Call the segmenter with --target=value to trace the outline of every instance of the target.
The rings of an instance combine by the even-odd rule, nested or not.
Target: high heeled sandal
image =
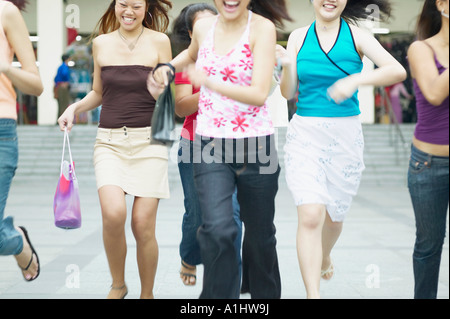
[[[128,290],[126,284],[122,285],[124,286],[119,287],[115,287],[111,286],[111,290],[121,290],[126,289],[125,294],[119,299],[125,299],[125,298],[128,294]]]
[[[188,273],[180,271],[180,275],[188,278],[189,280],[187,284],[184,279],[182,280],[185,285],[188,286],[194,286],[196,285],[197,277],[195,274]],[[181,263],[182,267],[188,270],[192,271],[196,271],[196,267],[189,266],[183,261],[181,261]],[[192,282],[191,283],[190,278],[194,278],[194,282]]]

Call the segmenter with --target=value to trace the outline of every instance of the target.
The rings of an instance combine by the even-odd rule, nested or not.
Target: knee
[[[299,228],[303,229],[312,230],[316,230],[321,229],[324,223],[324,219],[325,211],[322,207],[315,205],[306,205],[302,206],[298,209],[299,221]]]
[[[103,227],[105,231],[115,233],[123,232],[126,219],[126,211],[118,210],[110,210],[106,211],[103,211]]]
[[[152,218],[141,218],[133,217],[131,224],[133,234],[137,242],[147,242],[156,240],[155,231],[155,224]]]
[[[210,243],[210,244],[214,243],[219,246],[226,245],[233,246],[238,233],[238,227],[233,218],[225,222],[214,224],[204,224],[200,227],[198,231],[198,235],[199,243],[202,244]]]

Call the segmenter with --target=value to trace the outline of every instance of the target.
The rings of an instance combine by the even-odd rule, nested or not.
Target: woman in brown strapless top
[[[150,125],[156,99],[163,90],[159,87],[149,92],[147,88],[147,78],[149,74],[158,63],[168,63],[171,59],[171,48],[169,38],[164,34],[169,24],[167,11],[172,6],[169,0],[152,1],[148,0],[113,0],[98,25],[99,36],[93,40],[94,74],[93,90],[82,100],[70,106],[58,120],[61,130],[72,128],[74,116],[102,105],[102,110],[94,152],[94,164],[103,220],[103,239],[112,279],[112,284],[108,299],[124,298],[128,291],[125,281],[125,260],[127,248],[125,236],[125,222],[127,214],[125,195],[135,196],[132,211],[132,229],[137,245],[137,259],[141,283],[141,298],[153,298],[153,289],[158,259],[158,247],[155,235],[156,214],[160,198],[169,198],[168,175],[168,149],[163,145],[150,145],[151,131]]]

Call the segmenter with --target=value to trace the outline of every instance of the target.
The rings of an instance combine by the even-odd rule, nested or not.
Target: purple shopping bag
[[[81,214],[79,194],[78,183],[75,172],[74,162],[71,155],[69,137],[66,129],[64,136],[64,141],[60,175],[54,198],[54,210],[55,226],[59,228],[68,229],[76,229],[81,227]],[[64,156],[66,141],[67,141],[70,159],[70,163],[64,160]]]

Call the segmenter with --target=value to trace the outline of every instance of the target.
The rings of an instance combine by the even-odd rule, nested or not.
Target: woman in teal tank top
[[[297,207],[298,217],[297,249],[300,267],[308,298],[320,298],[320,279],[330,280],[334,273],[334,268],[330,254],[341,233],[344,219],[358,190],[364,166],[363,156],[364,142],[359,114],[358,88],[362,85],[387,86],[402,81],[406,78],[406,70],[380,44],[370,33],[356,26],[359,20],[375,17],[365,8],[378,8],[380,20],[389,17],[391,9],[389,1],[383,0],[312,0],[317,21],[308,26],[294,31],[290,37],[287,50],[277,46],[277,53],[283,66],[281,89],[284,97],[290,100],[298,96],[298,110],[289,126],[285,148],[286,180]],[[362,73],[364,55],[379,67],[375,70]]]

